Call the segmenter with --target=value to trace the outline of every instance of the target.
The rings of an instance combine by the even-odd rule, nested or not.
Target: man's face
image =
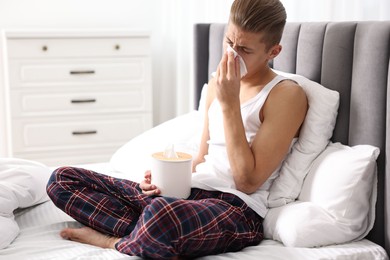
[[[230,22],[228,25],[223,45],[224,47],[224,51],[226,51],[227,46],[231,46],[243,59],[246,65],[248,71],[248,75],[252,75],[262,69],[271,57],[272,49],[268,50],[266,48],[266,44],[262,42],[262,33],[255,33],[243,31],[241,28]]]

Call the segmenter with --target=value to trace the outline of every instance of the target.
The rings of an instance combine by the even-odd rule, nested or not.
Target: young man
[[[241,56],[247,66],[247,74],[240,79],[239,57],[235,58],[232,52],[226,52],[223,56],[214,77],[209,83],[207,96],[205,121],[199,155],[194,161],[193,188],[190,197],[185,200],[158,196],[160,190],[151,183],[151,171],[146,172],[144,181],[139,184],[130,181],[113,178],[83,169],[64,167],[57,169],[53,174],[48,184],[47,191],[54,203],[68,214],[88,227],[77,229],[64,229],[60,234],[64,238],[107,248],[114,248],[123,253],[147,258],[166,259],[180,257],[194,257],[231,251],[237,251],[247,246],[258,244],[263,239],[262,228],[262,221],[267,211],[266,204],[269,188],[276,177],[281,164],[298,134],[307,110],[307,100],[304,92],[296,83],[275,74],[268,66],[268,62],[279,54],[281,50],[279,43],[286,19],[286,15],[283,5],[277,0],[235,0],[232,6],[224,46],[230,46]]]

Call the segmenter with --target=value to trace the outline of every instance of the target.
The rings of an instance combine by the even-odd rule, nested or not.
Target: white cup
[[[164,157],[164,152],[158,152],[153,154],[152,153],[151,174],[151,183],[157,186],[161,191],[160,195],[170,197],[182,198],[185,199],[189,197],[191,190],[192,164],[192,157],[190,154],[179,152],[177,152],[178,158],[168,158]]]

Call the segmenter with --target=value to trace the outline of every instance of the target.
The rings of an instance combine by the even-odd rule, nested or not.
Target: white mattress
[[[15,218],[20,228],[20,233],[10,246],[0,251],[0,259],[59,259],[63,260],[72,259],[142,259],[137,257],[128,256],[111,249],[104,249],[62,239],[59,235],[60,230],[66,227],[75,227],[80,225],[77,222],[55,207],[51,200],[42,204],[16,212]],[[265,240],[257,246],[249,247],[239,252],[203,257],[198,259],[219,259],[223,260],[234,259],[256,260],[261,259],[287,259],[291,260],[340,259],[346,260],[353,259],[371,260],[369,259],[382,260],[388,259],[385,250],[381,247],[368,240],[365,239],[360,241],[341,245],[330,246],[318,248],[300,248],[284,247],[281,243],[270,240]],[[96,164],[94,165],[86,165],[85,167],[101,172],[110,173],[110,175],[118,175],[110,171],[108,164]]]

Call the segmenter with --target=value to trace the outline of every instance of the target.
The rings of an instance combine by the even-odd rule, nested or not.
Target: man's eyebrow
[[[253,51],[253,49],[246,46],[238,45],[237,46],[238,48],[247,50],[248,51]],[[228,36],[225,36],[226,40],[228,43],[232,43],[232,42]]]
[[[231,43],[232,42],[228,36],[225,36],[226,40]]]

